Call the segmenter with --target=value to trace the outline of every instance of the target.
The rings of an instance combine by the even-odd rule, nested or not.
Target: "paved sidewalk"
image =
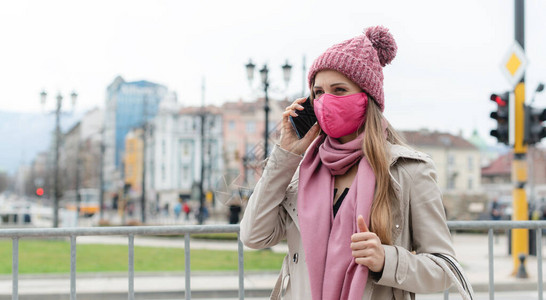
[[[488,275],[487,235],[479,234],[454,234],[453,239],[457,256],[476,292],[488,292]],[[496,292],[511,291],[527,291],[521,293],[527,295],[532,291],[537,291],[537,266],[536,257],[530,257],[526,264],[529,279],[517,279],[511,275],[513,268],[512,257],[507,255],[507,237],[501,234],[494,245],[494,275]],[[185,280],[183,272],[162,273],[136,273],[134,285],[137,299],[182,299]],[[76,284],[78,299],[96,299],[98,295],[104,299],[127,299],[128,283],[127,273],[107,274],[78,274]],[[191,282],[192,298],[202,298],[237,297],[238,281],[238,272],[192,272]],[[68,275],[20,275],[19,292],[23,299],[64,299],[70,293],[70,283]],[[245,289],[248,297],[267,297],[277,278],[277,272],[245,272]],[[137,237],[134,245],[160,247],[171,247],[184,248],[184,238]],[[191,240],[191,249],[214,249],[237,250],[237,244],[232,241]],[[90,237],[78,237],[78,243],[127,244],[127,238],[114,236],[94,236]],[[0,299],[11,299],[11,276],[0,276]],[[287,248],[285,243],[272,248],[273,251],[286,252]]]

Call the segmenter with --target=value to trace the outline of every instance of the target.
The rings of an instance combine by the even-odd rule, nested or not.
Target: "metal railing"
[[[243,246],[239,235],[240,229],[239,225],[184,225],[180,226],[155,226],[121,227],[73,228],[8,229],[0,230],[0,238],[12,238],[12,300],[18,300],[19,239],[29,237],[70,237],[71,252],[70,277],[70,300],[76,300],[76,240],[78,236],[107,236],[120,235],[128,237],[128,286],[129,290],[128,299],[134,300],[134,235],[140,235],[144,236],[151,235],[184,235],[185,269],[185,299],[191,299],[190,245],[190,235],[197,233],[237,233],[238,253],[239,299],[244,299],[244,279]],[[448,221],[448,227],[452,230],[488,230],[489,292],[490,299],[494,299],[494,279],[493,244],[494,230],[525,229],[536,229],[536,244],[538,288],[538,299],[543,300],[542,247],[542,229],[546,229],[546,221]],[[444,291],[444,299],[448,299],[450,292]]]
[[[108,227],[86,228],[48,228],[32,229],[28,228],[20,229],[8,229],[0,230],[0,238],[12,238],[12,300],[18,300],[19,239],[29,237],[70,237],[70,255],[71,259],[70,268],[70,300],[76,300],[76,238],[79,236],[108,236],[119,235],[128,237],[128,300],[134,300],[134,235],[184,235],[185,242],[184,246],[185,258],[185,298],[189,300],[191,296],[190,247],[190,234],[203,233],[237,233],[238,255],[239,299],[244,299],[244,279],[243,246],[239,234],[239,225],[186,225],[182,226],[149,226],[127,227]]]
[[[546,229],[546,221],[448,221],[448,227],[452,230],[488,230],[488,242],[489,286],[489,299],[494,300],[494,274],[493,251],[493,244],[494,230],[525,229],[536,229],[536,251],[537,259],[538,299],[543,300],[543,285],[542,262],[542,229]],[[448,291],[444,291],[444,299],[448,299],[449,295]]]

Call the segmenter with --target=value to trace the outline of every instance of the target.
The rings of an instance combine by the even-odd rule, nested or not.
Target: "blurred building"
[[[196,198],[193,191],[201,180],[201,167],[203,164],[204,170],[203,188],[205,192],[214,190],[218,184],[224,169],[222,156],[223,138],[222,113],[218,107],[210,106],[205,108],[205,123],[201,124],[201,116],[203,112],[202,107],[192,107],[180,108],[176,101],[176,95],[171,95],[168,99],[160,104],[159,112],[152,123],[152,128],[149,133],[146,154],[146,183],[148,198],[155,199],[156,208],[163,207],[168,203],[171,208],[180,198],[187,199]],[[204,144],[201,143],[201,128],[204,124]],[[204,162],[201,161],[201,153],[204,153]]]
[[[104,110],[97,108],[95,108],[85,113],[81,120],[80,127],[81,138],[80,142],[81,172],[82,172],[81,187],[88,188],[100,189],[100,171],[103,154],[103,136]]]
[[[508,152],[509,151],[508,147],[502,144],[490,145],[486,142],[484,138],[479,135],[478,130],[474,129],[471,136],[468,139],[468,141],[478,148],[480,152],[481,167],[487,166],[500,156]]]
[[[168,92],[165,86],[147,81],[126,82],[122,77],[118,76],[107,88],[104,124],[104,155],[103,164],[105,189],[110,192],[111,196],[123,186],[121,166],[125,149],[125,137],[132,129],[143,126],[145,122],[152,120],[157,113],[160,102],[164,99]]]
[[[265,126],[264,105],[265,99],[261,98],[256,101],[250,102],[244,102],[240,100],[237,102],[227,102],[223,104],[221,108],[223,116],[224,149],[225,175],[226,182],[235,186],[252,187],[255,185],[261,174],[262,164],[264,157],[264,134]],[[270,138],[268,144],[268,151],[270,152],[278,141],[280,134],[280,123],[284,110],[290,103],[286,101],[269,100],[269,126]]]
[[[446,192],[451,191],[457,191],[469,193],[481,191],[481,179],[480,152],[478,148],[460,136],[434,131],[425,130],[416,131],[403,131],[402,134],[408,143],[415,148],[430,155],[435,163],[437,169],[439,185],[442,190]]]
[[[136,193],[140,193],[142,188],[142,176],[143,154],[143,140],[142,138],[143,130],[139,128],[130,131],[126,136],[125,143],[124,168],[124,183],[130,185],[131,192]]]
[[[101,157],[102,127],[104,114],[102,110],[95,108],[84,114],[79,122],[78,122],[63,135],[60,151],[60,171],[63,190],[75,190],[77,187],[81,189],[84,188],[100,189],[100,173]]]
[[[92,215],[99,211],[100,191],[100,179],[102,131],[103,115],[103,111],[96,108],[85,113],[78,122],[63,135],[60,147],[59,169],[61,194],[60,192],[60,206],[74,211],[78,210],[83,215]]]
[[[59,166],[59,170],[61,179],[61,189],[63,193],[69,190],[74,191],[80,185],[81,179],[81,154],[80,156],[81,148],[81,122],[78,122],[66,133],[62,136],[62,142],[60,147]]]
[[[431,156],[435,164],[437,171],[437,179],[439,186],[442,191],[444,205],[448,219],[456,219],[460,220],[469,219],[476,219],[486,211],[488,200],[481,186],[481,181],[480,150],[475,146],[461,136],[424,129],[417,131],[402,131],[401,133],[404,137],[409,145]]]
[[[491,198],[512,197],[513,186],[512,173],[513,151],[500,156],[488,165],[482,168],[482,180],[484,188]],[[527,172],[528,176],[527,180],[526,189],[529,204],[535,200],[546,203],[546,148],[528,147],[527,160]]]

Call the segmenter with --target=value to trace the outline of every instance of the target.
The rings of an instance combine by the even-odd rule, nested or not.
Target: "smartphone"
[[[295,117],[289,116],[292,125],[296,132],[299,139],[303,138],[310,129],[317,121],[311,101],[310,97],[307,97],[306,101],[300,104],[305,108],[302,110],[296,110],[297,115],[299,116]]]

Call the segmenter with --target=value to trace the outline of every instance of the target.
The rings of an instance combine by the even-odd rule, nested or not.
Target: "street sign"
[[[513,45],[509,49],[509,50],[503,59],[501,63],[501,71],[506,77],[510,84],[511,84],[514,88],[524,75],[528,62],[527,58],[523,49],[516,40]]]

